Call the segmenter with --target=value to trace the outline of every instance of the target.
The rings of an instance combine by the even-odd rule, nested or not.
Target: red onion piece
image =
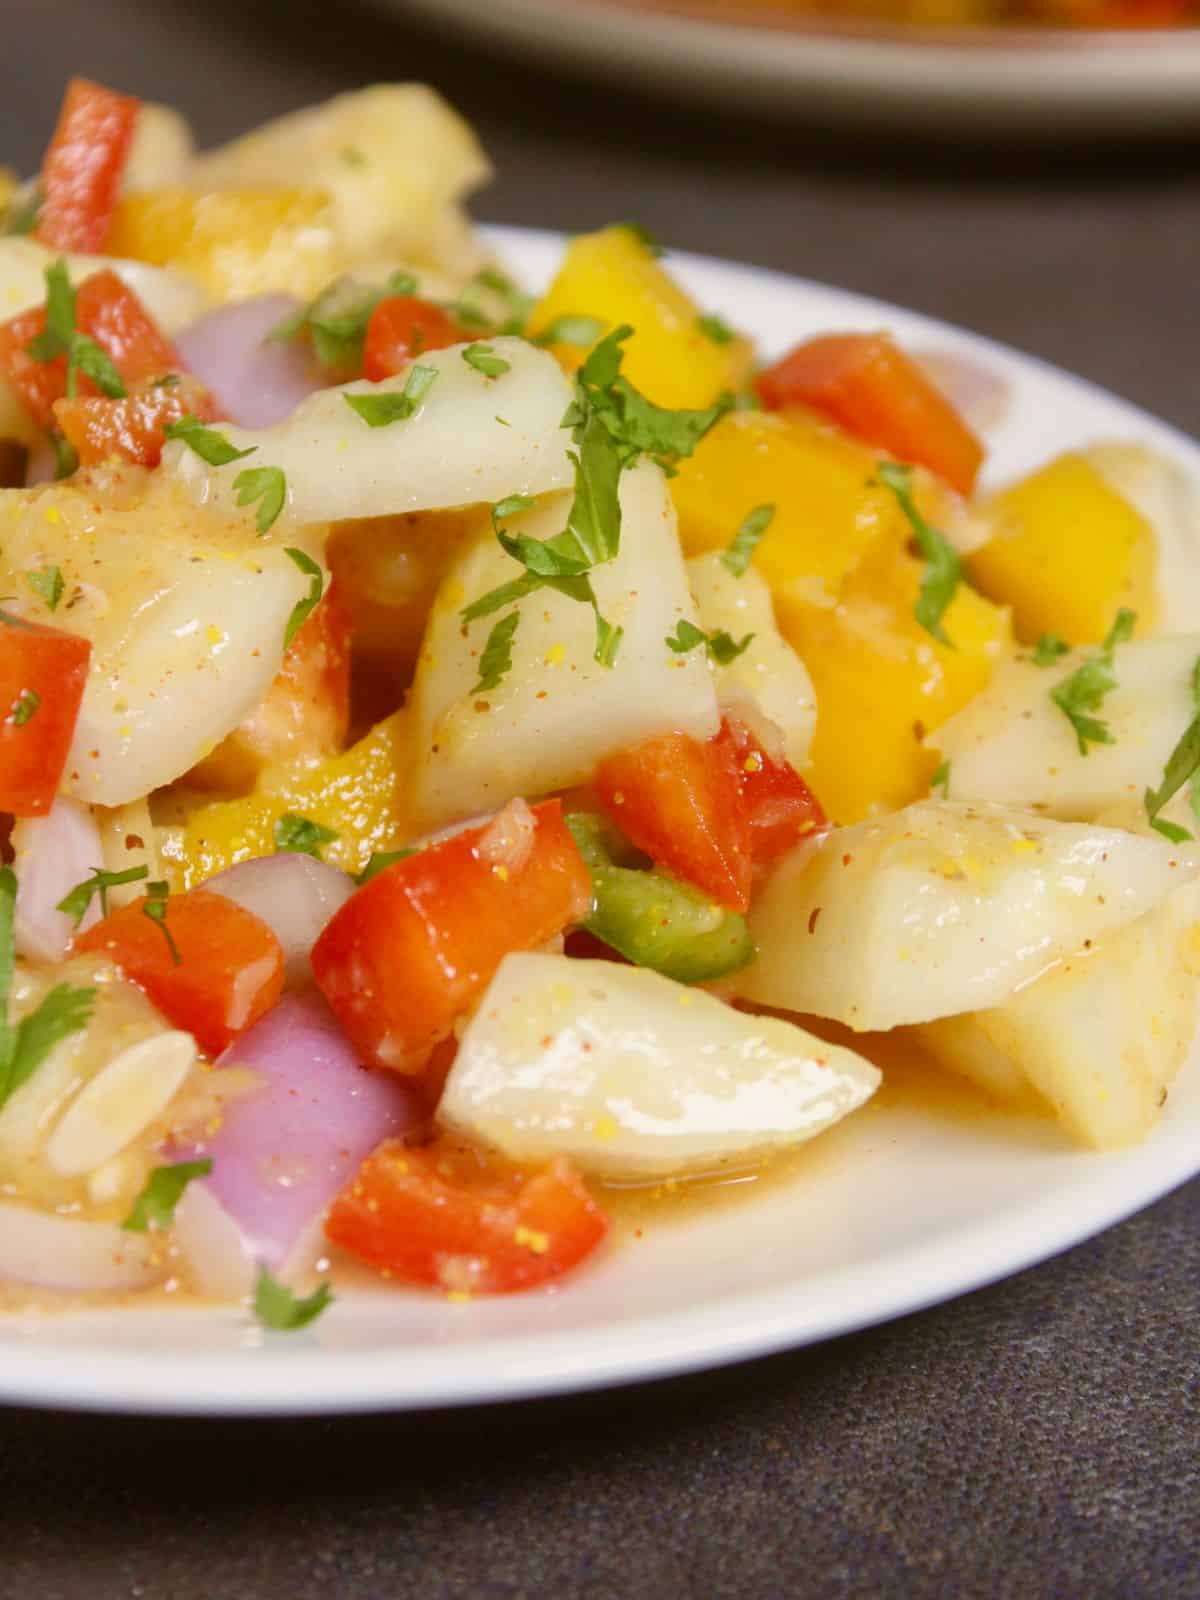
[[[198,1149],[213,1160],[213,1172],[203,1183],[237,1225],[251,1254],[273,1270],[294,1274],[297,1254],[311,1247],[313,1231],[333,1198],[349,1180],[360,1163],[384,1138],[397,1136],[426,1119],[417,1095],[397,1077],[365,1069],[318,993],[292,993],[224,1053],[216,1065],[245,1067],[263,1076],[263,1087],[230,1102],[218,1131]]]
[[[285,986],[294,989],[312,981],[310,955],[312,946],[328,921],[356,889],[353,880],[344,872],[312,857],[294,852],[282,852],[275,855],[247,860],[223,871],[206,882],[204,887],[231,899],[266,922],[278,937],[285,955]]]
[[[74,929],[70,919],[55,908],[71,889],[90,876],[104,860],[99,833],[89,808],[59,796],[45,817],[17,819],[11,832],[18,886],[15,913],[15,942],[18,955],[53,963],[64,958]],[[98,901],[94,898],[79,927],[85,930],[100,918]]]
[[[298,309],[300,303],[288,295],[270,294],[228,304],[206,314],[175,337],[175,345],[188,368],[211,390],[228,420],[248,428],[266,428],[287,419],[304,398],[324,385],[305,341],[269,339],[272,329]]]
[[[0,1201],[0,1279],[49,1289],[75,1291],[107,1291],[143,1289],[166,1275],[160,1247],[152,1236],[129,1233],[115,1223],[89,1222]]]

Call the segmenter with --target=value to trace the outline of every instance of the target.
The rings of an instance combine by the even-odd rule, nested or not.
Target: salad
[[[0,780],[0,1280],[5,1296],[186,1294],[248,1306],[267,1328],[300,1329],[322,1313],[355,1263],[401,1292],[465,1297],[538,1288],[604,1257],[615,1189],[748,1172],[860,1110],[881,1083],[882,1039],[893,1034],[1000,1103],[1034,1107],[1080,1144],[1105,1149],[1146,1135],[1189,1048],[1196,1011],[1200,788],[1200,612],[1191,485],[1171,463],[1136,445],[1100,442],[983,493],[978,418],[1005,399],[989,373],[933,361],[873,329],[808,338],[768,363],[736,328],[736,308],[696,305],[646,231],[626,222],[572,240],[540,299],[512,279],[462,209],[489,167],[469,129],[426,87],[375,87],[293,115],[203,155],[177,113],[74,79],[37,178],[7,178],[0,255]]]

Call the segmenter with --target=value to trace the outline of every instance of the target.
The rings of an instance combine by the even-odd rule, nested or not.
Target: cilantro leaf
[[[540,588],[549,581],[527,571],[523,576],[488,592],[462,609],[459,614],[463,622],[468,623],[493,613],[513,601],[519,600]]]
[[[415,363],[410,369],[402,392],[342,394],[345,402],[373,429],[411,418],[438,375],[438,369]]]
[[[925,521],[913,501],[911,489],[912,466],[883,461],[878,468],[878,479],[892,491],[909,523],[926,564],[914,613],[919,624],[943,645],[954,648],[942,625],[944,614],[952,602],[963,575],[961,559],[954,547],[944,535]]]
[[[392,851],[376,852],[372,853],[365,868],[355,878],[355,882],[362,887],[373,878],[393,865],[418,853],[415,846]]]
[[[408,296],[417,292],[417,281],[410,273],[398,272],[391,275],[384,287],[365,285],[348,276],[336,278],[305,307],[271,329],[270,338],[285,341],[307,334],[318,362],[332,374],[354,376],[361,372],[366,331],[372,314],[382,299],[392,295]]]
[[[469,694],[477,695],[497,688],[512,666],[512,643],[520,621],[521,612],[514,610],[495,624],[490,632],[480,660],[480,677]]]
[[[721,564],[735,577],[741,577],[749,567],[759,543],[775,516],[776,505],[768,503],[756,507],[748,513],[738,528],[730,545],[720,556]]]
[[[165,438],[182,440],[190,449],[209,465],[217,467],[226,466],[255,452],[256,446],[240,449],[235,448],[223,434],[205,425],[196,417],[190,413],[175,421],[167,424],[164,430]]]
[[[465,328],[488,330],[498,334],[518,335],[523,333],[534,303],[507,275],[493,267],[481,270],[449,309],[457,321]],[[507,314],[498,325],[480,302],[482,291],[489,291],[503,300]]]
[[[194,1179],[208,1176],[213,1168],[213,1160],[206,1158],[162,1166],[155,1169],[150,1175],[121,1226],[126,1231],[147,1232],[152,1224],[160,1228],[168,1228],[173,1220],[175,1209],[189,1183]]]
[[[88,1025],[97,995],[92,988],[76,988],[64,982],[54,987],[30,1014],[14,1026],[10,1020],[9,1009],[15,966],[14,918],[18,882],[11,866],[0,867],[0,1107],[30,1077],[58,1042]]]
[[[73,371],[77,369],[91,379],[106,397],[113,398],[125,398],[127,390],[119,371],[109,354],[94,340],[77,332],[72,339],[69,352],[68,381],[68,394],[71,394],[71,378]]]
[[[495,378],[510,370],[512,364],[504,359],[495,355],[492,346],[480,343],[475,343],[463,348],[461,354],[465,363],[489,378]]]
[[[304,552],[293,547],[286,547],[285,552],[297,567],[311,579],[309,594],[295,604],[285,628],[284,649],[288,648],[298,631],[321,600],[324,590],[324,575],[321,567]]]
[[[40,708],[41,702],[41,697],[34,689],[24,689],[13,703],[10,713],[11,720],[14,726],[23,727],[30,721]]]
[[[55,478],[58,482],[70,476],[79,468],[79,458],[74,448],[61,432],[56,429],[50,431],[49,436],[55,459]]]
[[[940,787],[944,798],[948,798],[951,767],[951,762],[945,759],[935,771],[930,781],[931,791]]]
[[[1174,842],[1182,842],[1193,837],[1189,831],[1160,817],[1159,813],[1180,789],[1200,771],[1200,657],[1193,667],[1193,702],[1197,713],[1176,744],[1167,760],[1159,786],[1155,789],[1147,788],[1144,793],[1144,803],[1148,819],[1152,827]],[[1200,818],[1200,787],[1193,780],[1191,793],[1192,813]]]
[[[174,963],[177,967],[182,964],[182,958],[175,940],[167,921],[167,917],[170,889],[166,881],[153,881],[146,884],[146,897],[142,908],[145,915],[159,926],[168,945]]]
[[[1085,662],[1050,691],[1050,698],[1065,714],[1075,730],[1080,754],[1086,757],[1090,743],[1111,744],[1115,742],[1107,723],[1089,714],[1100,708],[1105,697],[1117,685],[1113,664],[1115,647],[1131,638],[1137,615],[1124,607],[1118,613],[1097,655]]]
[[[58,566],[51,565],[26,571],[24,576],[31,589],[41,597],[51,612],[56,610],[65,588],[63,576]]]
[[[735,641],[726,630],[718,630],[709,634],[688,620],[680,618],[675,636],[668,635],[665,642],[675,654],[685,654],[703,644],[709,656],[719,665],[728,665],[745,651],[754,638],[754,633],[748,633],[741,641]]]
[[[656,405],[647,399],[621,375],[611,384],[612,410],[600,413],[607,419],[616,418],[616,427],[610,419],[607,423],[618,439],[636,452],[644,452],[664,466],[691,455],[702,438],[734,406],[733,393],[724,393],[714,405],[700,410],[670,410]]]
[[[330,1284],[323,1281],[311,1295],[300,1299],[286,1286],[277,1281],[266,1267],[260,1267],[256,1284],[254,1309],[259,1322],[272,1331],[296,1331],[308,1325],[320,1315],[333,1300]]]
[[[108,916],[108,892],[110,888],[144,880],[150,875],[148,866],[144,864],[114,873],[96,868],[91,877],[80,882],[57,904],[56,909],[70,917],[75,928],[79,927],[94,897],[99,894],[101,915]]]
[[[276,820],[273,831],[275,850],[280,853],[302,853],[321,860],[321,846],[334,841],[339,837],[338,833],[310,819],[294,813],[285,813]]]
[[[593,600],[596,634],[594,657],[597,663],[610,669],[614,664],[624,636],[624,628],[611,623],[601,615]]]
[[[542,347],[557,344],[570,344],[581,347],[588,347],[595,343],[604,332],[605,324],[599,319],[585,315],[564,314],[553,320],[533,341]]]
[[[239,506],[244,506],[258,500],[259,504],[255,523],[260,535],[267,533],[278,517],[286,502],[286,479],[282,468],[268,466],[252,469],[245,469],[238,474],[233,483]]]
[[[697,316],[696,323],[697,330],[715,344],[726,345],[732,342],[736,336],[734,332],[720,316],[713,314]]]
[[[119,371],[107,352],[92,339],[77,330],[76,292],[71,283],[65,260],[60,257],[45,269],[46,295],[44,330],[27,345],[27,352],[34,361],[47,362],[64,355],[67,359],[66,394],[69,399],[77,393],[77,373],[82,372],[96,383],[102,393],[112,398],[123,398],[127,392]]]
[[[1034,665],[1043,668],[1053,665],[1062,655],[1069,653],[1071,646],[1064,640],[1052,633],[1043,633],[1038,640],[1031,658]]]
[[[589,567],[614,559],[619,551],[621,519],[618,485],[623,463],[613,446],[609,432],[600,416],[592,415],[583,426],[577,451],[571,455],[574,467],[574,495],[567,521],[567,529]]]

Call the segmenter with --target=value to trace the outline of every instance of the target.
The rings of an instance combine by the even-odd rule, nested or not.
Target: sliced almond
[[[190,1072],[198,1054],[191,1034],[173,1030],[144,1040],[122,1051],[83,1089],[59,1121],[46,1147],[46,1160],[63,1177],[89,1173],[120,1153],[162,1114]]]

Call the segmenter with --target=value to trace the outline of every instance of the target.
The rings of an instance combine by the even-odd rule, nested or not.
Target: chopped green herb
[[[492,346],[480,343],[475,343],[463,348],[461,354],[465,363],[489,378],[495,378],[510,370],[512,364],[504,359],[495,355]]]
[[[200,422],[198,418],[189,413],[175,422],[167,424],[164,430],[165,438],[182,440],[190,449],[208,464],[217,467],[226,466],[255,452],[256,446],[240,449],[235,448],[224,435]]]
[[[463,292],[458,301],[448,308],[457,321],[465,328],[485,330],[502,335],[519,335],[523,333],[534,303],[507,275],[494,268],[484,268],[472,281]],[[481,295],[485,290],[499,297],[503,303],[507,314],[498,324],[481,301]]]
[[[106,351],[92,339],[82,334],[76,334],[72,342],[68,366],[67,393],[72,394],[72,374],[77,369],[91,379],[106,397],[113,398],[124,398],[128,392],[118,369]]]
[[[373,878],[393,865],[418,853],[415,846],[391,851],[373,852],[365,868],[356,876],[355,881],[359,886],[365,885]]]
[[[205,1158],[158,1167],[150,1175],[121,1226],[125,1231],[148,1232],[152,1224],[159,1228],[168,1228],[173,1220],[175,1209],[189,1183],[194,1179],[208,1176],[213,1168],[213,1160]]]
[[[498,423],[503,426],[508,427],[513,426],[510,422],[497,414],[494,419]]]
[[[736,337],[735,333],[720,316],[713,314],[707,314],[697,317],[696,324],[697,330],[715,344],[724,345],[731,343]]]
[[[294,813],[285,813],[276,820],[273,831],[276,852],[305,854],[321,860],[321,847],[338,839],[338,833],[310,819]]]
[[[288,648],[298,631],[321,600],[324,592],[324,575],[321,567],[304,552],[292,547],[286,547],[285,552],[297,567],[311,579],[309,594],[294,606],[285,629],[284,640],[284,650]]]
[[[153,380],[150,386],[155,389],[168,390],[178,387],[180,382],[180,376],[176,373],[168,373]]]
[[[735,641],[726,630],[718,630],[710,635],[687,619],[679,619],[675,636],[668,635],[665,642],[675,654],[684,654],[701,645],[705,646],[710,657],[720,665],[728,665],[745,651],[754,638],[754,633],[749,633],[740,641]]]
[[[610,669],[615,663],[624,635],[623,626],[613,624],[601,615],[593,599],[593,605],[595,616],[596,640],[594,656],[598,664]]]
[[[1200,819],[1200,785],[1195,780],[1200,767],[1200,657],[1193,667],[1192,681],[1193,703],[1196,713],[1169,756],[1158,789],[1145,789],[1144,804],[1150,825],[1173,842],[1182,842],[1194,837],[1188,830],[1159,816],[1161,810],[1190,779],[1192,814]]]
[[[79,458],[74,448],[62,433],[57,430],[51,430],[49,436],[55,459],[55,480],[60,481],[71,476],[79,468]]]
[[[360,393],[343,393],[344,401],[372,428],[382,427],[411,417],[438,375],[437,369],[415,363],[409,370],[403,390],[398,393],[394,391],[380,394]]]
[[[149,874],[149,867],[143,864],[114,873],[101,869],[96,869],[91,876],[78,884],[57,904],[56,909],[70,917],[75,927],[79,927],[94,897],[99,896],[101,915],[108,916],[108,892],[111,888],[145,880]]]
[[[260,1267],[256,1284],[254,1307],[259,1322],[268,1329],[283,1332],[301,1330],[320,1315],[333,1300],[330,1284],[323,1281],[311,1295],[300,1299],[286,1286],[277,1281],[266,1267]]]
[[[258,533],[263,536],[270,530],[286,503],[286,479],[282,468],[268,466],[240,471],[232,484],[237,494],[237,502],[241,507],[259,500],[256,522]]]
[[[496,689],[512,666],[512,643],[520,621],[520,611],[514,610],[495,624],[490,632],[480,660],[480,677],[469,694],[476,695]]]
[[[1075,730],[1080,754],[1086,757],[1090,743],[1111,744],[1114,740],[1108,724],[1089,714],[1098,710],[1106,696],[1117,684],[1113,665],[1116,646],[1131,638],[1137,614],[1123,607],[1119,612],[1097,655],[1085,662],[1050,691],[1050,698],[1065,714]]]
[[[20,193],[9,203],[0,222],[0,234],[11,236],[24,236],[34,232],[44,197],[39,186],[35,185],[24,193]]]
[[[916,507],[911,490],[912,467],[886,461],[878,467],[878,479],[892,491],[909,523],[926,564],[914,613],[919,624],[942,644],[954,648],[942,625],[942,620],[953,599],[963,575],[960,557],[945,535],[927,523]]]
[[[776,508],[775,504],[763,504],[749,512],[739,527],[730,545],[720,557],[723,566],[735,577],[741,577],[749,567],[761,539],[775,516]]]
[[[1069,653],[1071,646],[1064,640],[1052,633],[1044,633],[1039,637],[1031,658],[1034,665],[1043,668],[1051,666],[1063,655]]]
[[[557,318],[536,336],[535,342],[539,345],[569,344],[586,348],[595,343],[604,332],[605,324],[598,319],[585,315],[565,314]]]
[[[930,785],[931,790],[941,788],[944,798],[948,798],[951,767],[950,760],[944,760],[933,774]]]
[[[56,610],[64,591],[64,580],[59,566],[53,565],[26,571],[25,576],[27,583],[43,600],[52,613]]]
[[[418,287],[416,278],[404,271],[391,274],[383,288],[362,284],[350,277],[340,277],[324,289],[307,306],[286,318],[271,330],[269,338],[285,341],[307,334],[318,362],[331,373],[346,377],[361,373],[365,337],[370,318],[379,303],[389,296],[408,296],[414,294]]]
[[[166,881],[147,882],[143,913],[160,927],[171,954],[175,966],[182,965],[182,959],[173,935],[167,923],[167,915],[170,890]]]
[[[123,398],[127,392],[119,371],[109,355],[91,338],[77,330],[76,292],[71,283],[65,260],[61,257],[45,269],[46,288],[45,329],[27,346],[27,352],[34,361],[47,362],[64,355],[67,359],[66,396],[73,398],[77,391],[77,374],[82,371],[110,398]]]
[[[34,689],[24,689],[14,702],[10,714],[12,722],[17,727],[25,726],[37,712],[41,704],[41,697]]]

